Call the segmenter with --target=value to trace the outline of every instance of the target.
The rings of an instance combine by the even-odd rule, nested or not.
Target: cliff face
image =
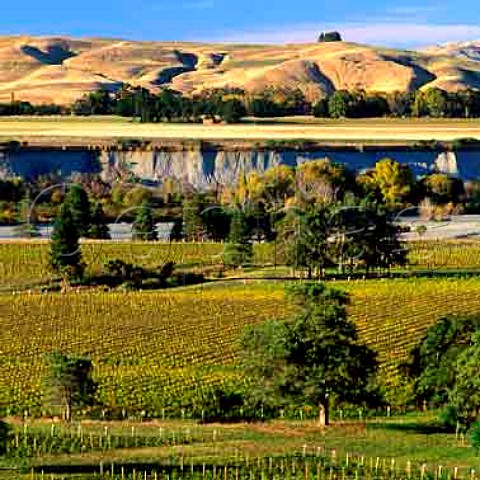
[[[174,178],[186,185],[191,185],[197,188],[205,188],[212,184],[233,185],[240,176],[254,172],[262,173],[266,170],[279,165],[295,166],[309,160],[328,158],[333,161],[345,164],[357,172],[373,167],[377,161],[387,157],[410,166],[416,175],[426,174],[434,170],[458,176],[466,180],[480,178],[480,151],[447,152],[369,149],[361,152],[347,149],[304,151],[223,150],[187,151],[109,151],[97,152],[90,150],[21,149],[17,151],[5,152],[0,153],[0,177],[17,176],[32,178],[42,174],[55,173],[67,178],[73,173],[100,173],[105,180],[110,181],[117,177],[120,173],[131,172],[142,180],[161,183],[165,178]]]
[[[186,184],[201,188],[213,183],[225,185],[234,184],[241,173],[248,174],[254,171],[261,173],[268,169],[281,164],[296,165],[295,153],[284,153],[256,151],[173,151],[154,151],[152,152],[105,152],[101,154],[100,159],[103,175],[106,180],[112,179],[118,171],[129,170],[140,178],[157,182],[165,178],[172,177]]]
[[[240,175],[247,175],[252,172],[262,173],[271,168],[281,165],[295,166],[308,161],[327,158],[338,163],[344,163],[357,172],[371,168],[380,160],[387,157],[408,165],[416,175],[422,175],[437,171],[469,180],[480,177],[480,152],[470,151],[459,152],[407,151],[370,150],[362,152],[350,150],[321,150],[308,152],[286,151],[263,151],[247,150],[245,151],[181,151],[171,152],[167,151],[147,152],[110,152],[101,154],[100,159],[104,178],[109,181],[121,170],[129,170],[141,179],[158,182],[165,178],[171,177],[198,188],[205,188],[210,184],[231,185],[236,183]]]

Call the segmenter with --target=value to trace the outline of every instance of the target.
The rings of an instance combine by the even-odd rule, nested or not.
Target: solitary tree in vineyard
[[[93,367],[92,362],[88,359],[65,355],[58,352],[54,352],[47,357],[49,369],[47,374],[44,379],[44,385],[46,392],[46,396],[49,406],[55,408],[60,408],[64,421],[71,421],[74,407],[87,406],[92,404],[96,386],[91,377]]]
[[[429,329],[422,340],[412,351],[406,367],[409,374],[415,381],[416,396],[419,401],[427,401],[439,406],[445,405],[448,400],[449,392],[454,388],[456,380],[456,366],[460,354],[468,349],[472,343],[472,336],[475,331],[480,330],[480,317],[467,315],[451,315],[441,319]]]
[[[369,348],[359,343],[355,325],[347,319],[346,307],[348,299],[345,293],[339,290],[327,288],[324,284],[308,282],[291,287],[288,293],[299,310],[298,315],[290,322],[281,327],[270,322],[247,330],[241,342],[245,357],[245,364],[256,388],[254,392],[267,392],[286,404],[309,404],[319,406],[319,425],[323,427],[329,424],[329,407],[331,398],[358,404],[376,398],[376,391],[373,381],[377,366],[376,354]],[[264,338],[269,341],[257,341]]]
[[[454,407],[461,422],[468,427],[475,421],[479,419],[480,413],[480,331],[476,331],[472,336],[472,345],[459,354],[456,364],[456,379],[454,387],[449,393],[449,398],[450,404]]]

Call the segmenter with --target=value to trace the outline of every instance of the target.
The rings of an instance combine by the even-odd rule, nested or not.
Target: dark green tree
[[[158,240],[158,233],[156,227],[156,223],[154,219],[152,210],[148,201],[144,201],[140,207],[138,208],[133,227],[133,238],[136,240],[150,241],[154,241]]]
[[[300,405],[309,404],[319,407],[319,425],[323,427],[329,424],[329,408],[331,400],[356,404],[361,404],[378,398],[374,380],[377,367],[376,353],[359,342],[355,324],[347,319],[348,296],[342,291],[328,288],[323,284],[307,282],[297,284],[288,289],[288,295],[298,312],[294,318],[281,326],[277,323],[271,322],[247,330],[241,341],[245,364],[255,386],[253,393],[261,392],[277,398],[278,403]]]
[[[353,100],[353,96],[350,92],[343,90],[338,90],[333,93],[329,98],[328,103],[328,108],[329,116],[333,118],[345,118],[351,116],[351,104]]]
[[[471,118],[480,116],[480,93],[476,90],[469,88],[467,90],[456,92],[456,96],[458,103],[458,108],[456,116],[461,116],[467,118]]]
[[[256,201],[251,201],[245,205],[245,210],[246,220],[248,224],[251,235],[257,242],[266,241],[273,241],[277,235],[273,225],[275,216],[275,212],[267,212],[267,206],[261,199]]]
[[[78,407],[91,406],[94,401],[94,397],[96,389],[96,385],[92,378],[93,364],[88,358],[84,358],[68,355],[58,352],[54,352],[47,356],[48,371],[43,380],[43,385],[48,406],[54,409],[60,409],[64,420],[69,422],[72,420],[74,409]]]
[[[471,344],[458,354],[456,365],[454,365],[455,377],[455,383],[449,394],[449,403],[456,411],[458,420],[468,428],[471,424],[479,419],[480,413],[480,331],[478,330],[471,336]]]
[[[253,98],[249,105],[248,112],[251,116],[261,118],[265,118],[281,116],[285,112],[282,112],[281,107],[278,103],[264,95],[264,96]]]
[[[327,247],[331,261],[337,266],[340,273],[344,273],[347,268],[351,273],[369,250],[367,245],[372,238],[372,234],[371,229],[375,227],[373,220],[369,210],[357,204],[355,200],[332,207],[327,226],[327,233],[329,240]]]
[[[405,267],[408,263],[408,244],[401,241],[400,237],[401,229],[396,223],[392,221],[388,212],[381,204],[367,201],[360,202],[360,212],[359,216],[360,223],[356,222],[357,227],[350,227],[358,230],[351,230],[349,235],[350,245],[358,255],[355,257],[358,261],[359,266],[365,268],[367,276],[371,270],[380,270],[387,271],[396,266]]]
[[[222,241],[226,240],[229,234],[231,217],[230,213],[226,208],[218,206],[211,206],[213,207],[208,207],[203,210],[201,215],[206,234],[208,238],[216,242]]]
[[[203,239],[206,233],[205,230],[204,221],[202,214],[204,207],[203,201],[200,195],[195,193],[188,196],[183,203],[183,229],[185,237],[188,241],[199,241]]]
[[[419,344],[412,350],[409,360],[406,365],[406,370],[415,381],[415,391],[418,401],[428,401],[438,406],[447,405],[450,391],[454,390],[457,379],[457,371],[456,367],[459,356],[471,346],[473,333],[480,329],[480,318],[476,316],[464,315],[453,315],[442,318],[429,329]]]
[[[90,227],[88,233],[88,238],[95,239],[111,239],[109,228],[107,224],[105,214],[101,203],[96,201],[93,206],[90,221]]]
[[[103,274],[115,285],[126,283],[130,284],[132,286],[137,288],[141,286],[143,280],[147,278],[148,272],[142,268],[118,259],[113,259],[105,262],[103,265]]]
[[[87,237],[89,232],[91,221],[91,215],[89,198],[86,192],[81,185],[73,185],[66,196],[64,201],[71,213],[78,230],[80,237]]]
[[[104,89],[102,89],[95,92],[91,92],[75,102],[72,107],[72,110],[75,115],[109,115],[113,113],[115,103],[112,94]]]
[[[220,115],[222,119],[227,123],[238,123],[241,121],[242,117],[246,116],[247,112],[244,104],[238,99],[233,98],[222,102],[220,109]]]
[[[326,268],[332,266],[327,244],[330,213],[329,206],[322,204],[323,205],[307,206],[302,209],[298,208],[289,210],[286,216],[279,224],[279,240],[280,246],[284,253],[287,265],[291,266],[293,270],[306,269],[309,280],[315,276],[320,278],[324,277]]]
[[[355,115],[354,116],[358,118],[367,118],[382,117],[387,115],[391,113],[389,105],[387,101],[383,96],[379,95],[366,95],[361,96],[357,102]]]
[[[342,41],[342,37],[340,33],[336,31],[331,31],[333,32],[323,32],[319,35],[318,42],[322,43],[325,42],[340,42]]]
[[[273,409],[282,407],[286,402],[285,398],[288,382],[287,360],[288,348],[287,342],[289,331],[287,323],[275,319],[271,319],[260,325],[254,325],[246,327],[239,341],[240,350],[244,353],[242,359],[242,367],[249,381],[249,389],[247,401],[251,402],[253,407],[266,406]]]
[[[183,239],[184,237],[183,217],[179,217],[181,218],[175,218],[173,222],[173,223],[169,236],[170,241],[179,241]]]
[[[155,120],[158,121],[158,118],[154,118],[159,112],[154,113],[155,101],[152,95],[149,91],[143,88],[138,87],[134,89],[132,103],[133,101],[134,116],[139,118],[140,122],[145,123],[151,122]]]
[[[58,272],[67,280],[78,280],[83,276],[84,268],[79,242],[80,236],[78,225],[75,220],[69,205],[67,203],[63,203],[60,208],[60,212],[54,223],[54,228],[50,244],[50,264],[54,271]]]
[[[323,98],[318,101],[318,102],[314,104],[312,112],[314,116],[320,118],[324,118],[329,117],[330,112],[329,111],[329,102],[328,98]]]
[[[226,266],[234,267],[245,266],[251,264],[253,257],[253,250],[247,217],[242,209],[236,208],[233,213],[230,225],[230,232],[228,238],[228,242],[225,247],[223,254],[223,261]]]

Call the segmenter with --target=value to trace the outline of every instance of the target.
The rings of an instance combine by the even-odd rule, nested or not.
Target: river
[[[118,241],[125,240],[132,240],[132,224],[126,223],[115,223],[108,225],[109,227],[111,238]],[[18,227],[12,226],[0,226],[0,240],[12,240],[22,238],[18,231]],[[170,231],[173,224],[171,223],[157,223],[157,229],[159,240],[168,240]],[[53,229],[53,225],[40,225],[38,227],[39,239],[50,239]]]
[[[401,235],[402,239],[407,240],[437,240],[469,238],[480,238],[480,215],[455,215],[448,218],[443,221],[425,221],[416,216],[409,216],[408,212],[404,215],[400,214],[396,220],[403,226],[410,227],[411,231]],[[125,223],[115,223],[109,225],[112,240],[123,241],[127,241],[132,239],[132,228],[133,224]],[[0,226],[0,241],[4,240],[8,241],[23,238],[17,231],[17,227],[11,226]],[[158,237],[160,241],[165,241],[169,240],[169,233],[174,223],[158,223],[157,226]],[[46,240],[50,239],[52,231],[52,225],[40,225],[38,229],[40,236],[37,238]],[[424,231],[419,235],[418,230],[419,225],[425,227]]]

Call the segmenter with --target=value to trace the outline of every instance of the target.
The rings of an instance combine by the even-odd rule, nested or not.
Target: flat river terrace
[[[480,139],[480,120],[397,119],[323,120],[304,117],[298,117],[258,121],[248,120],[244,123],[235,125],[171,124],[142,124],[120,117],[2,117],[0,121],[0,141],[20,141],[43,146],[61,144],[66,146],[107,145],[123,139],[138,139],[154,141],[175,140],[238,141],[242,142],[308,140],[326,144],[391,144],[403,145],[419,141],[441,141],[450,142],[460,139]]]

